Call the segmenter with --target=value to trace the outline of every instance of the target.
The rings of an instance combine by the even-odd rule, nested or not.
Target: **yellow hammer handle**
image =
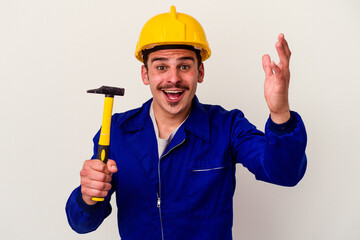
[[[112,96],[106,96],[105,99],[104,104],[103,117],[102,124],[99,141],[98,145],[97,158],[106,164],[108,159],[109,148],[110,142],[110,135],[111,121],[114,97]],[[92,197],[93,202],[94,201],[104,201],[104,198],[96,197]]]
[[[103,115],[103,117],[101,130],[99,142],[99,145],[105,146],[109,146],[110,142],[110,133],[111,121],[113,104],[114,98],[112,97],[105,97]]]

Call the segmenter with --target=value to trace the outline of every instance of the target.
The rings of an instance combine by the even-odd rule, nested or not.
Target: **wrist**
[[[270,117],[273,122],[277,124],[282,124],[287,122],[290,118],[291,117],[290,110],[289,110],[279,113],[270,112]]]
[[[99,205],[96,201],[94,205],[88,205],[85,201],[81,192],[80,187],[79,188],[76,197],[76,201],[79,207],[85,212],[90,214],[97,210],[100,205]]]
[[[269,118],[266,125],[266,131],[268,130],[273,133],[279,136],[283,136],[284,135],[289,134],[294,131],[294,130],[297,126],[298,122],[298,120],[295,114],[295,112],[291,112],[291,114],[290,118],[287,122],[280,124],[278,124],[274,123],[270,117]]]
[[[82,199],[87,205],[91,206],[96,204],[97,202],[92,200],[92,197],[90,197],[82,195]]]

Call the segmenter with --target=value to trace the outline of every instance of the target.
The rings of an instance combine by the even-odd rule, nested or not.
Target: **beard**
[[[171,102],[169,103],[170,102],[166,103],[171,106],[169,107],[173,107],[172,108],[177,106],[179,103],[180,102]]]

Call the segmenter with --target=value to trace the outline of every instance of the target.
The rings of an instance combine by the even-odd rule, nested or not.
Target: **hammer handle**
[[[109,146],[107,145],[98,145],[97,154],[97,159],[101,160],[104,164],[106,164],[108,160]]]
[[[104,104],[103,117],[102,125],[101,129],[97,152],[97,159],[101,160],[102,162],[106,164],[108,160],[109,149],[110,141],[110,132],[111,122],[113,103],[114,97],[112,96],[108,96],[108,94],[105,98]],[[104,201],[104,198],[98,197],[92,197],[93,202],[94,201]]]

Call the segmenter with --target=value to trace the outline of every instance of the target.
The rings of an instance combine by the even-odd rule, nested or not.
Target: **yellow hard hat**
[[[175,7],[176,6],[171,6],[170,13],[165,13],[157,15],[150,19],[143,27],[135,50],[135,56],[139,61],[143,62],[142,50],[150,49],[156,46],[167,45],[189,45],[201,51],[202,62],[210,57],[211,51],[203,28],[197,20],[189,15],[182,13],[177,13]]]

